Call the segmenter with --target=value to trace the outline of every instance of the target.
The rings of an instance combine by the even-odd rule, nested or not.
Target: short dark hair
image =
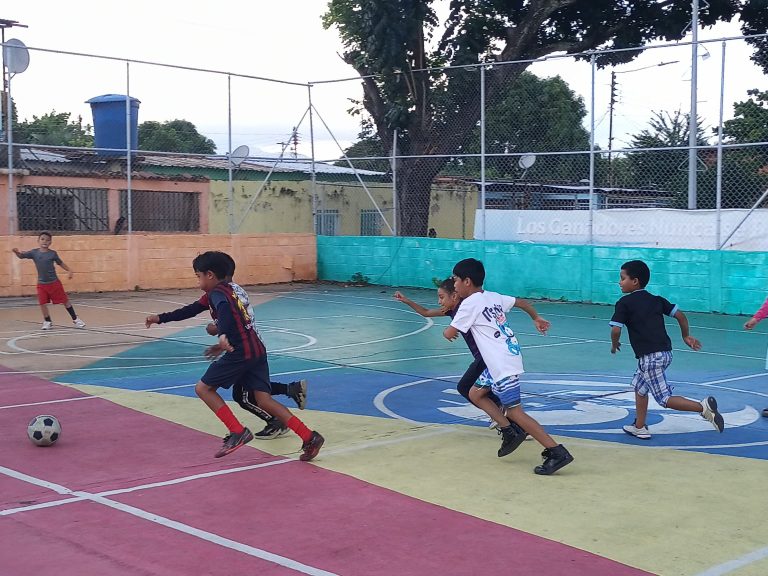
[[[455,292],[455,287],[454,283],[453,278],[447,278],[440,283],[438,287],[440,289],[442,289],[448,293],[451,294]]]
[[[206,273],[210,271],[215,275],[217,279],[221,280],[225,279],[229,272],[230,268],[230,264],[227,260],[228,256],[221,252],[212,251],[208,251],[197,256],[193,261],[193,269],[195,272]]]
[[[634,260],[623,263],[620,270],[624,270],[629,278],[638,280],[641,288],[644,288],[648,283],[650,279],[650,272],[649,268],[645,262],[638,260]]]
[[[473,258],[470,258],[459,261],[453,268],[453,275],[461,279],[469,278],[476,287],[480,287],[483,285],[485,277],[485,270],[482,262]]]
[[[50,239],[52,239],[52,233],[46,230],[42,230],[38,235],[38,239],[42,236],[46,236]]]
[[[216,253],[221,255],[228,263],[228,271],[227,276],[233,277],[236,268],[236,264],[234,259],[228,254],[224,252],[217,252]]]

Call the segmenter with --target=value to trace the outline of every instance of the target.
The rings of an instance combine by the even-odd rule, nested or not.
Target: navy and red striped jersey
[[[225,334],[235,351],[227,354],[237,358],[252,359],[266,355],[266,349],[253,326],[251,317],[241,300],[235,295],[232,287],[227,282],[221,282],[207,294],[212,315],[216,320],[219,334]]]

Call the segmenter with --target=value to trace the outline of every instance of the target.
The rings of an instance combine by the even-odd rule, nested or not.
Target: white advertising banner
[[[713,210],[639,209],[611,209],[592,211],[590,235],[590,212],[586,210],[486,210],[484,219],[481,211],[476,211],[475,239],[483,239],[483,219],[486,229],[485,240],[557,244],[588,244],[616,246],[701,249],[717,249],[746,216],[749,210],[720,210],[720,229],[718,235],[718,212]],[[752,212],[725,245],[724,249],[747,251],[768,251],[768,210],[760,209]]]

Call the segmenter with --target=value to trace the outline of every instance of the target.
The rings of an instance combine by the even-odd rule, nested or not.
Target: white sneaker
[[[646,440],[651,438],[651,435],[649,431],[647,426],[640,428],[636,428],[634,421],[633,424],[623,426],[623,431],[628,434],[637,438],[640,439]]]
[[[722,433],[724,429],[724,420],[722,416],[718,411],[717,402],[714,397],[710,396],[701,401],[702,409],[702,417],[710,422],[718,432]]]
[[[74,320],[73,323],[76,328],[85,328],[86,326],[85,322],[78,318]]]
[[[52,322],[50,321],[44,321],[42,324],[41,329],[44,330],[50,330],[52,327]]]

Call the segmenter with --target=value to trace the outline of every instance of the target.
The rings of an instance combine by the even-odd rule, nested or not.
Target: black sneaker
[[[306,462],[310,461],[316,457],[321,448],[324,443],[324,438],[317,432],[313,430],[312,435],[309,441],[303,443],[302,448],[303,453],[300,455],[299,459]]]
[[[218,458],[225,456],[243,446],[252,440],[254,436],[248,428],[244,428],[243,432],[239,433],[231,433],[224,437],[224,441],[222,446],[218,452],[214,456]]]
[[[762,411],[762,416],[768,418],[768,408],[767,408]]]
[[[539,475],[551,475],[574,460],[572,456],[564,446],[561,444],[551,448],[546,449],[541,453],[544,460],[542,464],[534,468],[534,472]]]
[[[277,418],[272,418],[262,430],[254,434],[254,438],[259,439],[273,439],[288,433],[288,427],[282,424]]]
[[[307,380],[303,379],[297,382],[293,382],[288,385],[288,390],[287,394],[296,404],[300,410],[304,410],[306,406],[307,392]]]
[[[502,444],[498,451],[498,457],[502,457],[511,453],[519,447],[525,439],[527,433],[514,423],[511,424],[511,425],[498,430],[498,434],[502,436]]]

